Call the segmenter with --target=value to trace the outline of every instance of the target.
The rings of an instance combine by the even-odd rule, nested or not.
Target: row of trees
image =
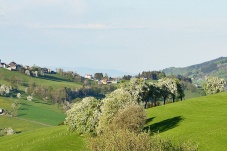
[[[140,78],[145,78],[149,80],[156,80],[166,77],[165,73],[160,71],[143,71],[140,75],[140,72],[137,77]]]
[[[78,129],[80,133],[89,132],[101,133],[112,121],[119,110],[124,109],[128,106],[130,106],[133,104],[141,107],[148,102],[150,98],[156,101],[162,96],[164,100],[169,96],[175,99],[177,94],[183,94],[182,90],[179,83],[177,79],[172,79],[168,78],[160,79],[157,84],[152,83],[150,84],[146,84],[144,79],[139,79],[133,78],[127,83],[125,82],[121,83],[119,88],[106,96],[102,101],[97,100],[94,98],[84,98],[81,102],[75,103],[71,109],[67,113],[66,123],[69,127],[70,130]],[[80,121],[74,121],[78,119]],[[145,124],[142,121],[141,123]],[[90,113],[95,113],[93,114]]]
[[[86,97],[91,96],[98,98],[104,98],[106,94],[115,90],[116,88],[115,86],[111,85],[103,85],[89,86],[85,86],[81,88],[77,88],[73,89],[65,87],[57,90],[50,86],[49,87],[45,87],[41,85],[39,85],[33,82],[30,82],[30,83],[26,89],[25,88],[25,93],[29,95],[33,96],[37,98],[42,99],[49,102],[49,103],[56,104],[61,104],[67,101],[68,102],[73,102],[78,100],[78,98],[82,98]]]

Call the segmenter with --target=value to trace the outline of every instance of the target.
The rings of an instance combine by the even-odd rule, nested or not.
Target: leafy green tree
[[[161,98],[162,94],[161,96],[161,89],[154,83],[149,83],[151,84],[146,84],[146,87],[144,87],[145,91],[144,89],[145,95],[145,99],[146,99],[145,104],[145,108],[147,107],[147,103],[151,98],[152,100],[153,101],[155,106],[157,105],[157,101]]]
[[[206,82],[203,86],[205,91],[207,95],[210,94],[214,94],[225,91],[225,87],[226,81],[224,79],[216,77],[208,77],[206,78]]]
[[[76,131],[75,130],[80,133],[96,133],[96,127],[98,126],[99,120],[101,114],[100,109],[102,102],[92,97],[88,97],[86,98],[85,98],[80,102],[75,103],[70,110],[67,111],[67,116],[65,122],[65,123],[68,127],[68,130],[72,131]]]
[[[181,102],[185,96],[184,91],[182,86],[183,85],[178,82],[177,83],[177,92],[178,90],[177,95],[179,96],[177,96],[180,100],[181,98]]]
[[[94,76],[95,79],[100,80],[103,78],[103,73],[95,73]]]
[[[125,80],[129,80],[133,77],[130,75],[124,75],[122,79]]]
[[[163,99],[164,105],[166,104],[166,99],[168,98],[170,94],[169,90],[165,84],[164,82],[158,82],[158,86],[160,89],[160,95],[161,95]]]

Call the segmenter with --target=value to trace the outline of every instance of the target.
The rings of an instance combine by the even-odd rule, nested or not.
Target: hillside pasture
[[[54,90],[66,87],[71,88],[81,88],[82,86],[81,84],[74,82],[71,81],[65,78],[61,77],[58,75],[53,74],[48,74],[42,77],[42,76],[38,78],[32,77],[16,71],[10,71],[6,69],[0,68],[0,84],[5,84],[10,85],[10,79],[13,78],[14,78],[22,80],[23,84],[23,86],[19,86],[19,89],[24,91],[24,88],[30,84],[33,83],[46,87],[50,87],[49,86],[53,87]]]
[[[42,128],[32,131],[20,134],[11,135],[11,136],[0,137],[0,146],[1,146],[0,150],[9,151],[21,150],[26,151],[39,151],[43,150],[54,151],[67,151],[71,150],[82,151],[86,151],[86,149],[84,143],[84,138],[74,133],[68,133],[65,126],[53,126],[55,127]]]
[[[222,93],[213,95],[191,99],[153,108],[147,110],[148,119],[146,128],[151,130],[151,132],[155,133],[159,133],[161,137],[168,137],[173,138],[175,142],[192,140],[193,142],[197,142],[199,146],[199,150],[212,150],[210,151],[219,150],[226,150],[227,126],[227,93]]]

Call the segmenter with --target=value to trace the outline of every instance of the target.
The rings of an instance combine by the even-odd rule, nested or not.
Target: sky
[[[26,65],[32,65],[62,67],[81,67],[101,69],[113,69],[133,73],[138,73],[143,71],[160,70],[170,67],[183,67],[214,59],[222,56],[227,57],[227,0],[139,0],[44,0],[0,0],[0,59],[4,62],[8,63],[12,61]]]

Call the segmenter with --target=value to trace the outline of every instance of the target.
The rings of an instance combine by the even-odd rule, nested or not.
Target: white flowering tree
[[[162,93],[164,94],[163,97],[163,98],[167,96],[168,96],[167,93],[168,90],[169,93],[172,98],[173,102],[174,102],[176,97],[178,94],[178,87],[177,85],[179,84],[179,80],[174,78],[163,78],[158,80],[158,84],[161,89],[167,90],[167,91],[163,91]]]
[[[225,91],[225,87],[226,81],[224,79],[216,77],[208,77],[206,78],[206,82],[203,86],[205,91],[207,95],[210,94],[214,94]]]
[[[6,96],[9,94],[11,89],[9,89],[11,88],[7,86],[3,84],[2,86],[1,84],[0,91],[0,95],[3,96],[5,95]]]
[[[75,130],[80,133],[96,133],[96,127],[98,126],[99,120],[101,114],[100,109],[100,107],[102,103],[101,101],[96,99],[92,97],[88,97],[86,98],[85,98],[80,102],[74,104],[71,109],[66,112],[67,114],[67,116],[65,120],[65,123],[70,131],[74,131]]]
[[[158,82],[157,86],[158,86],[160,90],[160,94],[162,97],[164,102],[164,106],[166,104],[166,100],[169,96],[170,94],[169,90],[164,81],[165,80],[161,80],[161,78]]]
[[[2,135],[11,135],[15,134],[15,131],[10,127],[6,128],[5,128],[2,130],[0,132]]]
[[[134,95],[139,93],[135,92],[132,94],[128,91],[122,88],[120,88],[118,89],[106,96],[106,98],[102,100],[103,104],[101,108],[102,115],[101,115],[98,128],[98,133],[100,133],[112,122],[113,118],[118,112],[120,109],[124,109],[127,105],[134,104],[138,104],[138,99],[141,97],[138,95]]]
[[[17,93],[17,98],[21,98],[21,94],[19,93]]]
[[[27,98],[28,101],[32,101],[33,98],[30,94]]]
[[[142,101],[143,101],[143,95],[144,89],[142,89],[146,86],[145,83],[145,79],[141,78],[140,79],[138,78],[131,78],[130,82],[126,83],[126,82],[121,83],[120,88],[121,88],[126,91],[130,93],[132,98],[135,100],[137,100],[138,103]]]
[[[26,75],[30,76],[30,72],[31,71],[27,70],[25,72]]]

